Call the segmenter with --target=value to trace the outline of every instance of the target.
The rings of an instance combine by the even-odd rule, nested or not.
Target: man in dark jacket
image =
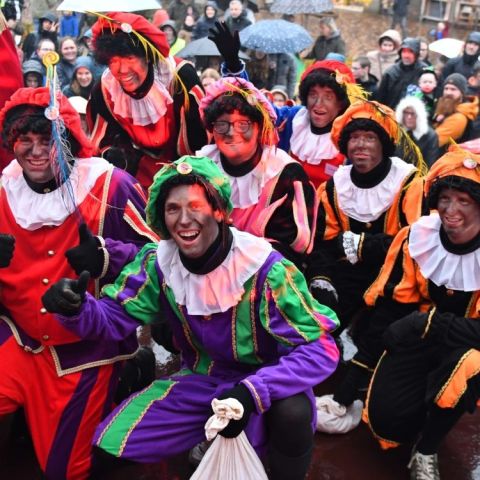
[[[247,12],[244,10],[242,2],[239,0],[232,0],[229,5],[230,16],[225,20],[226,25],[227,25],[231,32],[236,31],[240,31],[247,27],[247,26],[251,25],[251,21],[247,17]]]
[[[480,31],[473,31],[468,35],[465,43],[463,55],[459,57],[449,59],[442,70],[442,83],[451,73],[459,73],[467,79],[473,75],[473,68],[475,63],[478,59],[480,51]]]
[[[320,19],[320,36],[317,38],[313,47],[306,57],[308,59],[312,58],[316,60],[324,60],[329,52],[338,53],[344,55],[346,53],[344,40],[342,38],[334,20],[332,17],[325,17]]]
[[[357,84],[361,86],[365,91],[371,94],[371,99],[375,99],[375,97],[378,87],[378,78],[370,73],[371,63],[367,56],[358,56],[352,63],[351,69],[354,76]]]
[[[393,5],[393,14],[392,23],[390,28],[395,29],[396,24],[399,24],[401,28],[403,38],[407,37],[407,16],[408,12],[409,0],[394,0]]]
[[[426,65],[418,59],[420,50],[420,41],[412,37],[408,37],[403,40],[399,51],[400,55],[400,61],[396,63],[388,69],[383,76],[377,92],[377,99],[379,102],[389,106],[394,109],[397,105],[402,97],[405,97],[407,86],[411,84],[416,84],[418,79]]]

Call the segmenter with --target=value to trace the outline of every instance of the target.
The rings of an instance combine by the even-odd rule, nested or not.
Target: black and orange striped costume
[[[363,294],[377,276],[383,263],[389,247],[394,237],[402,227],[409,225],[421,216],[423,209],[423,180],[414,176],[417,171],[413,170],[403,181],[392,199],[390,207],[377,218],[369,222],[361,222],[350,217],[339,207],[334,179],[329,180],[319,192],[320,202],[315,246],[309,260],[307,275],[310,281],[320,278],[328,280],[336,289],[339,297],[337,312],[343,326],[348,325],[353,317],[364,307]],[[353,265],[346,259],[341,242],[342,234],[347,231],[361,235],[358,251],[359,262]],[[384,159],[380,165],[371,172],[360,176],[375,182],[375,176],[379,177],[378,184],[391,166],[391,159]]]
[[[480,396],[480,323],[476,320],[480,314],[480,291],[463,291],[436,284],[424,276],[417,261],[412,258],[409,248],[411,227],[407,227],[397,235],[388,252],[384,266],[378,278],[365,294],[365,302],[377,311],[377,326],[371,325],[372,332],[376,331],[378,338],[392,322],[415,310],[429,312],[426,330],[428,334],[398,351],[384,354],[377,366],[371,382],[364,417],[383,448],[392,447],[415,438],[421,429],[432,405],[445,409],[452,409],[460,404],[465,411],[473,411]],[[454,246],[440,230],[436,240],[442,243],[448,251],[456,255],[466,254],[465,246]],[[480,239],[478,235],[468,247],[468,252],[480,251]],[[365,348],[361,359],[368,363],[370,354]]]

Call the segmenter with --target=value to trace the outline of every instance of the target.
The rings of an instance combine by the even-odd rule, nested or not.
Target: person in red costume
[[[198,104],[203,96],[203,89],[193,66],[189,63],[169,55],[169,47],[165,34],[141,16],[128,13],[113,12],[99,18],[92,28],[95,58],[97,62],[108,66],[92,92],[86,113],[93,143],[99,153],[110,162],[134,175],[146,189],[151,183],[154,175],[162,166],[185,154],[192,154],[208,142],[205,130],[202,126],[198,111]]]
[[[16,90],[23,86],[23,79],[21,67],[12,35],[7,26],[3,13],[0,12],[0,91],[0,109]],[[14,156],[6,150],[0,145],[0,172]]]
[[[50,285],[66,275],[82,274],[77,288],[96,294],[104,284],[111,282],[144,244],[157,238],[144,221],[145,196],[139,183],[125,172],[115,168],[104,159],[92,157],[92,147],[82,129],[79,115],[65,96],[58,94],[55,106],[65,127],[65,139],[70,146],[70,153],[57,138],[49,105],[51,96],[48,88],[20,88],[6,104],[0,113],[0,127],[6,146],[16,156],[2,172],[0,196],[0,457],[3,453],[12,415],[23,407],[40,467],[48,480],[84,480],[89,476],[91,441],[95,428],[113,406],[113,397],[120,373],[121,360],[133,357],[139,347],[135,334],[124,341],[106,343],[83,340],[63,326],[42,306],[42,297]],[[66,175],[59,175],[62,153],[67,159]]]

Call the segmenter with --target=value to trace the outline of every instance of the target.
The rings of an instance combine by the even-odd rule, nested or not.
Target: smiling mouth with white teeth
[[[184,232],[179,232],[178,235],[182,240],[191,241],[195,240],[199,235],[200,233],[199,229],[194,231]]]

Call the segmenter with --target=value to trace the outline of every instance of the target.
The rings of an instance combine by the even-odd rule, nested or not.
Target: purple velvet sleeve
[[[254,374],[247,377],[242,382],[249,390],[255,400],[258,412],[260,413],[270,408],[272,401],[288,397],[307,390],[320,383],[330,376],[336,369],[338,361],[338,351],[334,341],[330,334],[325,333],[316,341],[295,347],[287,354],[279,358],[278,363],[260,368]]]
[[[105,247],[108,252],[108,266],[106,274],[102,279],[102,284],[111,283],[117,278],[123,267],[134,260],[136,255],[140,249],[135,243],[125,243],[119,240],[114,240],[110,238],[105,238]]]
[[[97,300],[87,292],[86,297],[78,314],[70,317],[59,315],[57,317],[61,324],[81,338],[87,340],[97,340],[118,342],[127,338],[135,331],[139,324],[135,319],[129,316],[121,306],[113,300],[107,297]]]

